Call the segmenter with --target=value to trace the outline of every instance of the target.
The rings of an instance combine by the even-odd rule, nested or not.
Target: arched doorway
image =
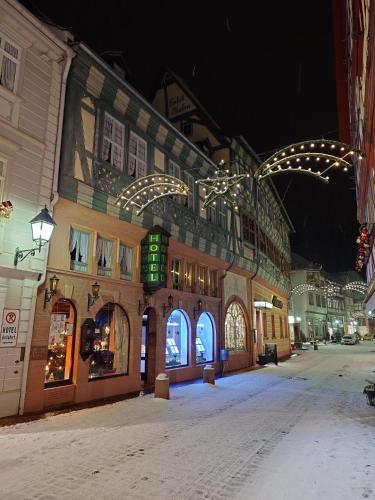
[[[74,351],[76,323],[76,312],[72,303],[66,299],[59,299],[54,305],[51,313],[49,334],[48,347],[48,357],[45,369],[45,386],[48,387],[59,385],[70,384],[72,381],[72,374]]]
[[[154,308],[147,308],[143,313],[141,337],[141,361],[140,368],[141,378],[144,384],[152,386],[155,384],[156,368],[156,316]]]

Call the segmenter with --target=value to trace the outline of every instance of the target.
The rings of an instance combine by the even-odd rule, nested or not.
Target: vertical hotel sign
[[[167,256],[170,234],[160,226],[154,226],[147,234],[141,243],[141,280],[143,284],[144,291],[148,293],[154,293],[159,289],[166,286],[167,276]]]

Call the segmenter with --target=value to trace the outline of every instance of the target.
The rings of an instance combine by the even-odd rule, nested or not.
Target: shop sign
[[[273,295],[272,300],[272,304],[276,307],[282,309],[283,307],[283,303],[282,301],[278,299],[276,295]]]
[[[170,234],[161,227],[160,226],[156,226],[150,230],[145,238],[141,242],[141,281],[143,284],[144,291],[148,293],[154,293],[159,289],[166,286],[167,276],[167,256]]]
[[[17,341],[19,320],[19,309],[3,309],[3,315],[1,328],[0,341],[0,347],[12,347],[17,345]]]

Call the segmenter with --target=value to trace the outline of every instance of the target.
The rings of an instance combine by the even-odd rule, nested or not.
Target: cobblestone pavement
[[[171,387],[171,401],[157,400],[150,395],[105,406],[82,410],[0,429],[0,499],[8,500],[105,499],[248,499],[270,500],[277,498],[292,500],[323,498],[351,499],[374,498],[375,438],[375,408],[368,406],[362,393],[366,378],[375,378],[375,347],[369,343],[358,346],[321,346],[318,351],[306,351],[284,363],[219,379],[215,386],[201,383]]]

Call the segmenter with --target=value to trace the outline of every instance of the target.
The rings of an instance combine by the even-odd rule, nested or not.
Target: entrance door
[[[141,361],[140,368],[141,378],[145,385],[154,385],[155,381],[155,367],[156,345],[156,317],[155,312],[151,307],[145,310],[143,315],[141,337]]]

